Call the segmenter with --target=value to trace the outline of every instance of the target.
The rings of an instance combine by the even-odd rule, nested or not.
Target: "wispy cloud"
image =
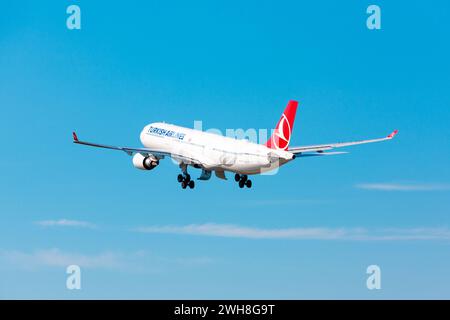
[[[58,219],[60,220],[47,220],[37,221],[36,224],[45,227],[71,227],[90,228],[95,228],[96,226],[90,222],[74,220],[62,219]]]
[[[73,264],[88,268],[104,268],[111,269],[120,268],[124,266],[122,255],[111,252],[107,252],[89,255],[64,252],[58,249],[54,248],[52,249],[38,250],[31,252],[15,251],[0,251],[0,258],[5,261],[28,269],[33,269],[40,266],[55,267],[66,267]]]
[[[356,187],[360,189],[370,190],[385,191],[437,191],[450,190],[450,184],[424,184],[402,183],[364,183],[362,184],[357,184]]]
[[[310,240],[344,240],[359,241],[406,240],[450,240],[450,230],[447,228],[422,228],[400,229],[384,229],[370,230],[363,228],[274,228],[270,229],[247,227],[235,225],[207,223],[208,224],[194,224],[182,226],[157,226],[141,227],[134,230],[137,232],[148,233],[205,236],[237,238],[260,239],[277,239]]]
[[[194,224],[183,226],[154,226],[137,228],[136,231],[146,233],[181,234],[226,237],[243,238],[266,239],[286,238],[297,239],[334,239],[342,237],[347,232],[342,229],[314,228],[298,228],[276,229],[267,229],[253,228],[234,225],[207,223],[209,224]]]
[[[4,250],[0,249],[0,265],[9,265],[30,271],[51,267],[64,268],[70,265],[77,265],[83,268],[92,269],[118,270],[122,271],[142,273],[155,273],[164,272],[172,268],[185,267],[197,268],[209,265],[215,261],[208,257],[188,257],[190,256],[166,257],[156,256],[147,251],[143,250],[128,253],[113,251],[106,251],[98,253],[87,254],[63,251],[57,248],[46,249],[30,251],[12,250]]]
[[[450,230],[446,227],[441,228],[408,228],[404,229],[400,228],[388,228],[377,231],[372,235],[368,236],[368,240],[426,240],[450,240]]]

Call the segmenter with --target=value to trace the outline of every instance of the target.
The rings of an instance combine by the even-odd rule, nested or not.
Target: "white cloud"
[[[402,183],[404,184],[396,183],[365,183],[356,185],[357,188],[362,189],[368,190],[389,191],[435,191],[450,190],[450,185],[446,184],[408,184]]]
[[[408,228],[404,229],[398,228],[390,228],[381,230],[367,238],[370,240],[373,238],[373,240],[450,240],[450,229],[446,228]]]
[[[385,229],[369,230],[362,228],[276,228],[269,229],[246,227],[234,225],[209,223],[205,224],[194,224],[182,226],[158,226],[142,227],[135,229],[135,231],[145,233],[189,235],[238,238],[259,239],[281,239],[314,240],[336,240],[367,241],[398,240],[450,240],[450,230],[447,228],[421,228],[399,229]]]
[[[190,257],[186,256],[176,257],[164,257],[156,256],[146,251],[137,251],[128,253],[107,251],[93,254],[83,254],[71,252],[66,252],[56,248],[48,249],[30,251],[10,250],[4,250],[0,249],[0,266],[8,265],[30,271],[39,270],[37,269],[52,267],[65,269],[70,265],[77,265],[82,268],[116,270],[141,273],[155,273],[164,272],[171,268],[185,267],[191,267],[196,268],[206,266],[214,262],[210,257]]]
[[[123,267],[122,256],[116,253],[106,252],[98,254],[88,255],[64,252],[55,248],[54,249],[38,250],[32,252],[12,251],[0,251],[0,258],[15,265],[18,265],[27,269],[33,269],[40,266],[57,267],[66,267],[73,264],[88,268],[119,268]]]
[[[276,229],[265,229],[245,227],[234,225],[207,223],[209,224],[194,224],[183,226],[154,226],[137,228],[136,231],[146,233],[186,234],[191,235],[217,236],[222,237],[246,238],[263,239],[274,239],[278,238],[297,239],[334,239],[343,237],[348,232],[342,229],[314,228],[298,228]]]
[[[89,222],[84,221],[72,220],[64,219],[61,219],[57,220],[47,220],[37,221],[36,224],[37,224],[44,227],[72,227],[91,228],[95,228],[95,225]]]

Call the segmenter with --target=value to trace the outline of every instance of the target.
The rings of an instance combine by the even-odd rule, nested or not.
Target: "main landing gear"
[[[238,182],[239,187],[242,188],[245,186],[248,188],[251,188],[252,186],[252,182],[249,178],[248,180],[248,176],[246,175],[235,174],[235,181]]]
[[[182,184],[181,185],[182,188],[185,189],[188,187],[192,190],[195,186],[195,182],[193,181],[188,173],[184,173],[186,174],[179,174],[177,177],[177,181]]]

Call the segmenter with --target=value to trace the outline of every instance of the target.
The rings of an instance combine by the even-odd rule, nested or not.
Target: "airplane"
[[[157,167],[162,159],[170,157],[178,164],[182,173],[177,175],[177,180],[183,189],[194,189],[195,183],[188,172],[188,166],[202,170],[198,180],[210,180],[213,171],[218,178],[227,180],[225,172],[234,173],[234,179],[240,188],[252,188],[252,181],[248,176],[264,173],[275,169],[297,158],[303,157],[337,155],[348,152],[325,152],[335,149],[355,145],[392,140],[399,130],[394,131],[386,137],[366,140],[293,147],[289,147],[294,122],[298,105],[298,101],[290,100],[287,105],[268,141],[264,144],[253,143],[247,140],[242,140],[160,122],[151,123],[145,126],[140,133],[140,140],[143,146],[138,148],[115,146],[94,143],[79,140],[77,134],[73,131],[73,143],[82,145],[123,151],[132,157],[132,166],[142,170],[151,170]]]

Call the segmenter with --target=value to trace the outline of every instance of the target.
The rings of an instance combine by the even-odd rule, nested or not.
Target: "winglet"
[[[394,136],[398,133],[398,130],[394,130],[392,133],[387,136],[387,138],[391,139],[395,137]]]
[[[73,137],[73,142],[78,142],[79,141],[77,136],[75,132],[72,133]]]

